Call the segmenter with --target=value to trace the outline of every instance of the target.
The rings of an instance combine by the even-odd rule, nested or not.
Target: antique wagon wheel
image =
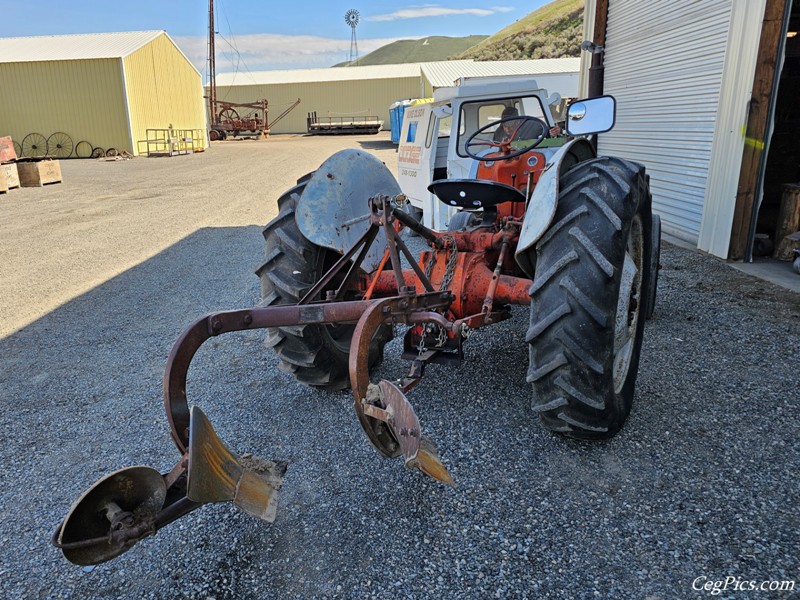
[[[47,151],[47,139],[42,135],[38,133],[30,133],[22,140],[21,147],[21,152],[23,157],[42,157],[46,155]]]
[[[21,146],[17,141],[13,140],[12,142],[17,158],[21,158],[23,156],[22,154],[22,150]]]
[[[219,121],[232,121],[239,120],[239,115],[237,111],[231,108],[226,108],[219,112]]]
[[[84,140],[77,143],[75,147],[75,155],[79,158],[87,158],[91,157],[94,150],[92,146],[89,142]]]
[[[47,140],[47,154],[60,159],[67,158],[71,155],[74,147],[73,141],[69,135],[63,132],[55,132]]]
[[[101,147],[96,147],[92,149],[91,158],[101,158],[105,157],[105,150]]]
[[[118,155],[118,151],[114,147],[110,147],[105,150],[105,156],[108,157],[114,157]]]

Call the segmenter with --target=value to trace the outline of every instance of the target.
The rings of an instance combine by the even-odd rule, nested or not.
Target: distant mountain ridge
[[[334,67],[355,66],[362,66],[440,61],[461,53],[485,40],[489,36],[483,35],[475,35],[463,37],[434,36],[412,40],[400,40],[382,47],[358,59],[358,61],[339,63]]]
[[[481,61],[574,57],[580,56],[580,45],[583,40],[583,26],[584,0],[554,0],[490,36],[447,37],[443,36],[434,36],[417,40],[401,40],[382,47],[360,58],[357,62],[359,66],[439,61],[458,59],[473,59]],[[344,62],[334,66],[348,66],[352,63]]]

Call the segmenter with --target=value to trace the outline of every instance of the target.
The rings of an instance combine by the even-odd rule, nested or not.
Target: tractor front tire
[[[602,157],[579,163],[561,176],[557,209],[551,226],[535,246],[536,271],[531,288],[530,326],[525,337],[530,346],[528,380],[533,386],[533,408],[548,429],[578,439],[603,439],[612,437],[622,428],[631,410],[640,354],[651,273],[651,201],[644,166],[616,158]]]
[[[261,306],[296,304],[342,255],[311,242],[300,232],[295,219],[295,211],[309,177],[305,176],[295,186],[278,199],[278,215],[262,229],[265,240],[265,261],[256,271],[261,283]],[[350,386],[348,359],[350,346],[355,325],[329,325],[308,324],[268,329],[266,344],[278,354],[280,371],[293,374],[298,381],[307,385],[331,391],[344,389]],[[369,355],[369,368],[377,366],[383,358],[383,346],[393,337],[390,326],[382,326],[372,339]],[[335,277],[330,289],[335,289],[340,281]]]

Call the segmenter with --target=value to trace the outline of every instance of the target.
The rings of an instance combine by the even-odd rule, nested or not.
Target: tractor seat
[[[466,179],[445,179],[432,182],[427,189],[438,197],[440,201],[448,205],[460,207],[467,210],[477,210],[486,207],[492,207],[505,202],[524,202],[526,198],[524,193],[506,184],[486,180]]]

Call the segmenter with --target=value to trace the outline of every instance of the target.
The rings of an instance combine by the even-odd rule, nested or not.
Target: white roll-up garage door
[[[700,231],[721,88],[731,14],[731,0],[613,0],[609,5],[606,41],[604,92],[617,98],[617,121],[614,130],[599,136],[599,153],[624,157],[643,163],[650,174],[655,212],[661,215],[663,227],[666,232],[696,244]]]

